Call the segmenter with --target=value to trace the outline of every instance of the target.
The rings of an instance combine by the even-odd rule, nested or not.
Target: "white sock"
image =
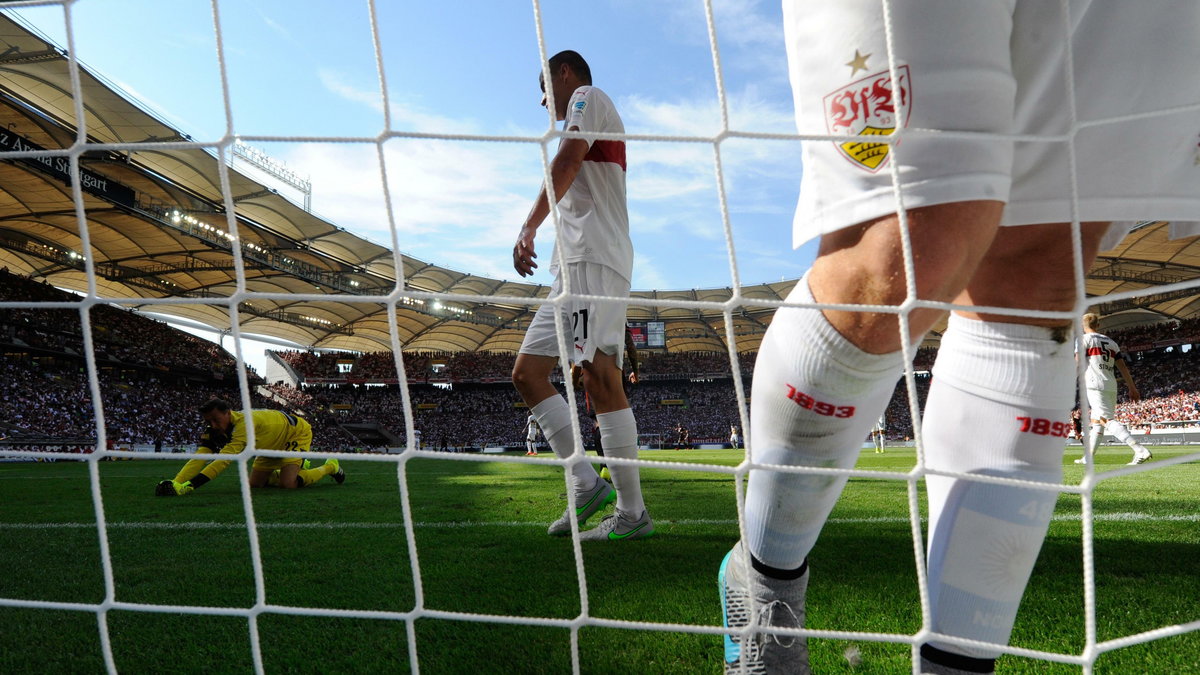
[[[1089,434],[1086,440],[1090,456],[1094,457],[1099,444],[1103,437],[1106,428],[1100,424],[1092,424],[1090,427]]]
[[[638,453],[637,440],[637,426],[631,407],[597,415],[601,433],[601,441],[606,457],[623,458],[636,458]],[[634,518],[638,518],[645,509],[640,483],[638,466],[610,464],[608,468],[617,492],[616,509]]]
[[[751,428],[748,438],[753,462],[793,466],[852,468],[862,448],[862,442],[890,400],[903,367],[901,352],[877,356],[863,352],[839,334],[817,308],[780,308],[760,346],[752,387]],[[754,470],[749,475],[744,515],[749,553],[766,565],[785,571],[799,568],[813,546],[846,481],[846,477]],[[805,276],[789,296],[790,301],[813,301]]]
[[[571,411],[565,398],[560,395],[554,395],[537,404],[531,411],[543,432],[544,437],[557,457],[564,458],[572,456],[575,451],[575,439],[571,426]],[[592,489],[599,477],[591,463],[581,462],[571,466],[572,484],[577,493]]]
[[[1118,440],[1128,445],[1138,456],[1143,454],[1147,451],[1143,446],[1134,439],[1128,429],[1122,422],[1115,420],[1110,420],[1107,426],[1107,430]]]
[[[1061,482],[1062,460],[1076,378],[1072,343],[1054,341],[1052,329],[1015,324],[974,321],[953,315],[939,349],[923,424],[923,438],[929,468],[1054,483]],[[1053,512],[1058,492],[930,475],[927,479],[929,510],[929,584],[934,631],[999,644],[1007,643],[1015,616]],[[937,649],[978,659],[995,659],[999,650],[949,645],[931,642]]]

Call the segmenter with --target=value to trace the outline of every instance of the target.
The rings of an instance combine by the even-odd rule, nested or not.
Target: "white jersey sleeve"
[[[621,139],[587,137],[589,148],[574,182],[558,204],[561,221],[555,246],[561,246],[564,262],[592,262],[608,266],[629,282],[632,276],[633,249],[630,237],[626,195],[626,143]],[[624,134],[623,123],[611,99],[599,88],[584,85],[576,90],[570,100],[564,128],[585,133],[592,132]],[[556,274],[558,258],[554,256],[550,271]]]

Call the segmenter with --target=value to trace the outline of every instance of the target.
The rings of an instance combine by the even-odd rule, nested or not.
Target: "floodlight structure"
[[[300,176],[281,162],[259,149],[236,140],[232,148],[233,155],[242,159],[269,175],[298,190],[303,196],[303,209],[307,212],[311,212],[311,181]]]

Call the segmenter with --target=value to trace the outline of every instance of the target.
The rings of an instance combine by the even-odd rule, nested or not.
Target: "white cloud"
[[[661,272],[663,266],[655,257],[639,253],[635,258],[631,288],[637,290],[661,289],[670,287],[670,283]]]
[[[664,101],[635,95],[622,99],[622,111],[627,130],[631,133],[695,137],[703,139],[715,137],[721,131],[721,115],[718,101],[714,99],[701,101],[691,100]],[[736,131],[795,134],[794,117],[790,99],[769,100],[761,94],[757,86],[749,85],[740,90],[727,92],[726,103],[729,111],[730,129]]]
[[[510,261],[511,246],[537,192],[542,177],[541,150],[536,144],[471,142],[413,138],[392,138],[383,143],[399,251],[423,260],[481,276],[517,280]],[[724,238],[711,143],[635,142],[629,144],[629,185],[631,228],[637,250],[633,284],[638,288],[727,285],[728,279],[711,281],[712,276],[727,277],[727,268],[699,270],[666,262],[692,251],[724,257]],[[377,144],[309,144],[297,146],[287,158],[288,164],[312,176],[315,209],[343,227],[391,248],[393,242],[383,195]],[[728,139],[722,143],[722,159],[732,212],[789,213],[793,209],[797,147],[783,142]],[[703,106],[687,100],[666,101],[634,96],[618,103],[630,132],[694,136],[713,135],[719,128],[720,117],[715,101]],[[749,119],[755,129],[792,130],[791,106],[773,105],[749,87],[729,98],[734,125]],[[481,134],[480,125],[472,120],[439,116],[413,106],[393,104],[393,127],[448,134]],[[331,71],[322,71],[321,78],[331,93],[379,110],[383,99],[376,93],[346,85]],[[554,226],[547,220],[538,234],[539,273],[526,281],[548,283]]]
[[[780,44],[783,40],[782,24],[777,16],[767,16],[765,9],[765,3],[761,0],[714,0],[713,8],[718,40],[743,47]]]
[[[713,0],[712,5],[718,40],[723,44],[750,46],[782,42],[782,27],[777,15],[768,14],[767,3],[762,0]],[[693,40],[707,39],[708,35],[703,3],[695,0],[675,0],[664,4],[673,17],[665,23],[673,29],[674,34],[694,36]]]
[[[446,134],[477,135],[483,133],[476,121],[464,118],[452,118],[429,112],[417,106],[396,100],[397,91],[390,92],[390,112],[392,129],[405,132],[417,132],[431,134]],[[346,100],[362,104],[377,112],[383,112],[383,96],[378,88],[367,89],[348,84],[342,74],[332,68],[318,68],[318,77],[322,85],[330,92]]]
[[[363,104],[378,112],[383,112],[383,98],[378,90],[367,90],[349,85],[340,76],[337,72],[329,68],[319,68],[317,72],[318,78],[322,85],[327,88],[330,92],[347,100]]]

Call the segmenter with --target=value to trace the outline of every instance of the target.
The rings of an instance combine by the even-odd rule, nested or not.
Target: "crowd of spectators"
[[[135,313],[97,302],[89,311],[106,436],[117,444],[159,444],[170,448],[194,443],[201,431],[197,407],[217,395],[239,402],[234,358],[217,346]],[[98,416],[90,387],[78,308],[6,308],[0,315],[0,379],[0,436],[33,439],[40,443],[79,444],[95,439]],[[527,410],[509,381],[514,355],[505,353],[405,352],[403,356],[412,420],[426,447],[446,450],[522,444]],[[364,446],[347,428],[356,426],[378,428],[383,445],[403,444],[407,434],[406,398],[395,378],[396,362],[390,350],[370,353],[283,351],[273,352],[306,380],[298,387],[277,383],[264,388],[252,380],[252,406],[285,408],[305,414],[314,425],[316,450],[347,451]],[[643,350],[640,359],[641,382],[630,389],[630,400],[643,442],[671,445],[679,425],[686,429],[693,443],[727,442],[731,426],[742,426],[727,352],[668,352]],[[1113,333],[1123,345],[1159,345],[1131,354],[1131,368],[1144,400],[1134,403],[1122,397],[1117,416],[1134,429],[1157,423],[1200,419],[1200,351],[1185,348],[1200,341],[1200,321],[1167,322]],[[5,271],[0,272],[0,300],[27,302],[79,302],[79,297]],[[894,442],[913,438],[913,427],[906,383],[901,379],[886,414],[887,437]],[[747,396],[755,353],[739,355],[740,376]],[[914,369],[921,373],[929,368],[937,351],[924,347],[915,354]],[[580,427],[589,440],[592,424],[581,394],[577,396]],[[919,408],[928,390],[929,375],[915,377]]]
[[[458,383],[507,382],[511,376],[515,355],[510,353],[487,352],[406,352],[402,353],[408,383],[445,382]],[[338,352],[276,351],[275,355],[288,364],[303,380],[393,383],[397,381],[395,361],[391,351],[362,353]],[[730,356],[723,352],[692,352],[672,353],[643,350],[639,352],[639,375],[644,380],[666,380],[684,377],[730,377]],[[743,376],[750,376],[757,353],[749,352],[739,355],[739,368]]]
[[[1194,344],[1200,341],[1200,319],[1193,318],[1179,321],[1168,321],[1116,330],[1106,333],[1110,337],[1114,339],[1125,350],[1143,350],[1178,343]]]
[[[175,329],[165,323],[104,303],[96,303],[88,312],[96,361],[157,368],[162,371],[188,371],[232,380],[236,378],[236,362],[234,357],[214,343]],[[0,315],[0,343],[35,349],[47,353],[61,353],[79,356],[85,354],[80,310],[75,308],[6,308]],[[80,301],[81,297],[5,270],[0,270],[0,301],[63,303]]]
[[[6,355],[0,363],[0,375],[7,385],[0,390],[0,419],[4,420],[9,435],[16,438],[49,439],[74,442],[95,440],[98,417],[85,368],[71,359]],[[134,369],[101,368],[98,373],[101,406],[107,438],[119,444],[160,442],[168,447],[195,442],[201,430],[197,409],[207,399],[217,395],[237,400],[237,391],[214,383],[196,387],[178,376]]]

